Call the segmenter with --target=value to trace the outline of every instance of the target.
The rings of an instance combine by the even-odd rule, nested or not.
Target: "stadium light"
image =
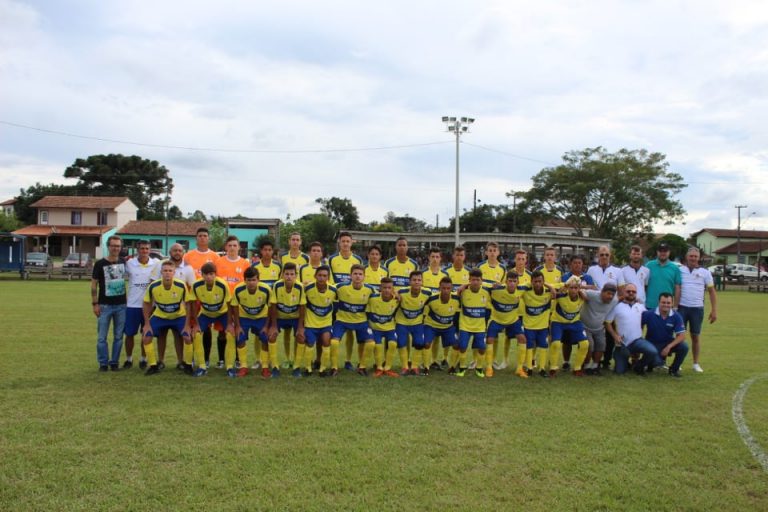
[[[460,166],[459,147],[461,134],[468,133],[469,127],[475,120],[474,118],[464,117],[459,118],[451,116],[443,116],[442,121],[446,126],[448,132],[455,134],[456,144],[456,153],[455,192],[455,246],[460,246],[459,203],[459,184]]]
[[[747,208],[747,205],[736,205],[733,207],[737,209],[737,258],[736,263],[742,263],[741,258],[741,249],[740,245],[741,239],[740,235],[741,231],[741,209]]]

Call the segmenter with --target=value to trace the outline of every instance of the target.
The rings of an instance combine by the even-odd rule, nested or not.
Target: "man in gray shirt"
[[[580,317],[585,329],[589,343],[589,353],[583,368],[588,375],[600,375],[600,362],[605,351],[606,343],[605,319],[608,314],[618,302],[616,284],[611,280],[602,285],[602,290],[585,290],[586,300],[581,310]]]

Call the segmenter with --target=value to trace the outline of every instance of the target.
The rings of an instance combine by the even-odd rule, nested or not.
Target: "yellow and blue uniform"
[[[265,327],[268,316],[268,309],[271,298],[273,294],[271,288],[267,285],[260,282],[257,287],[252,293],[248,289],[245,282],[238,284],[235,288],[230,305],[238,308],[240,326],[243,333],[238,339],[238,344],[245,344],[251,332],[258,337],[263,343],[267,343],[267,334],[261,331]]]
[[[547,269],[545,265],[540,265],[534,270],[541,272],[544,278],[544,282],[550,284],[554,285],[559,288],[563,286],[563,278],[562,280],[563,273],[559,266],[555,265],[552,269]]]
[[[410,280],[410,273],[419,269],[417,262],[411,258],[407,258],[405,262],[401,262],[395,257],[386,260],[384,264],[390,278],[393,280],[395,288],[402,287],[408,287]]]
[[[361,284],[360,288],[355,288],[353,283],[338,286],[337,293],[336,320],[333,325],[332,339],[338,340],[348,331],[354,331],[359,344],[373,339],[373,334],[367,323],[366,309],[370,296],[374,294],[375,290],[369,285]]]
[[[504,284],[506,269],[499,261],[496,265],[492,265],[486,259],[475,267],[482,272],[482,277],[483,281],[486,286],[491,286],[495,284]]]
[[[423,281],[422,283],[423,287],[429,289],[433,294],[439,291],[440,282],[444,277],[449,277],[447,272],[445,270],[439,269],[437,273],[433,273],[431,269],[427,268],[428,269],[424,270],[422,275]]]
[[[424,311],[427,301],[431,295],[429,291],[421,289],[416,296],[412,295],[410,288],[406,288],[398,291],[400,304],[395,317],[397,337],[398,337],[398,348],[403,348],[407,346],[409,335],[412,337],[412,343],[415,348],[423,348],[424,342],[424,330],[423,325]]]
[[[373,333],[373,338],[376,344],[380,344],[383,339],[390,341],[396,341],[395,320],[395,314],[398,308],[399,304],[394,297],[386,302],[379,293],[374,293],[369,299],[366,309],[368,324]]]
[[[306,300],[303,286],[299,283],[295,281],[289,292],[287,285],[284,280],[279,280],[274,285],[272,289],[273,292],[270,299],[270,304],[276,305],[277,315],[277,327],[281,330],[287,328],[297,329],[298,325],[299,312],[300,306],[306,306]]]
[[[329,257],[328,264],[331,270],[331,276],[334,283],[338,285],[345,284],[351,282],[351,267],[356,264],[364,265],[364,261],[361,257],[354,253],[352,253],[346,258],[338,252]]]
[[[468,347],[470,338],[473,340],[472,348],[483,351],[486,347],[485,341],[486,329],[486,320],[491,304],[491,299],[489,291],[482,287],[476,291],[466,287],[460,295],[461,309],[459,320],[458,349],[463,353]]]
[[[337,298],[337,291],[335,286],[327,285],[325,290],[321,292],[317,287],[316,282],[306,286],[304,290],[306,301],[305,326],[306,344],[311,348],[324,332],[330,333],[332,329],[333,318],[333,314]]]
[[[492,306],[490,319],[488,325],[487,333],[488,337],[494,339],[498,338],[500,332],[504,332],[508,339],[523,333],[521,313],[521,298],[523,291],[517,289],[510,293],[505,285],[504,287],[494,287],[490,292]]]
[[[299,268],[299,276],[298,280],[305,286],[312,283],[315,283],[315,272],[318,267],[315,267],[310,264],[306,264]],[[330,274],[327,283],[330,285],[335,285],[332,274]],[[321,263],[322,266],[324,263]]]
[[[267,267],[262,260],[252,265],[253,268],[258,269],[259,273],[259,282],[267,285],[271,287],[280,279],[282,268],[278,262],[273,259]]]
[[[554,370],[558,369],[562,343],[564,341],[578,346],[573,369],[579,370],[582,366],[588,352],[589,343],[585,329],[580,319],[580,311],[585,301],[579,295],[576,300],[572,300],[566,292],[559,292],[553,302],[554,306],[551,319],[551,343],[549,355],[550,369]]]
[[[440,336],[442,346],[445,348],[455,345],[456,341],[456,330],[457,316],[459,315],[461,307],[459,296],[452,293],[447,302],[443,302],[439,294],[435,294],[429,297],[425,308],[424,331],[424,335],[425,345],[430,345],[436,337]]]
[[[531,272],[526,269],[525,268],[521,274],[516,269],[512,269],[518,274],[518,280],[517,289],[523,292],[532,289],[531,280]]]
[[[536,356],[536,360],[542,370],[546,365],[548,354],[548,342],[547,338],[549,330],[549,324],[551,309],[552,297],[548,290],[543,291],[541,295],[536,294],[532,289],[524,292],[522,299],[524,304],[523,317],[523,325],[526,338],[526,368],[531,369],[535,350]]]
[[[469,285],[469,271],[466,267],[462,267],[462,269],[458,270],[452,265],[451,265],[445,268],[446,274],[450,277],[453,285],[453,290],[455,291],[462,286]]]
[[[198,316],[198,323],[200,330],[204,332],[213,324],[218,323],[225,329],[227,325],[227,318],[228,306],[231,300],[231,294],[229,284],[223,279],[217,276],[209,290],[204,279],[198,279],[192,286],[190,290],[190,299],[199,301],[200,305],[200,310]]]
[[[186,285],[182,280],[174,278],[167,290],[160,279],[153,281],[146,289],[143,301],[149,304],[154,303],[154,309],[150,319],[151,336],[156,337],[161,330],[168,328],[175,330],[181,334],[185,325],[187,312],[186,307],[186,302],[192,300],[189,296]]]
[[[304,265],[309,263],[309,257],[305,252],[301,252],[295,257],[291,256],[289,251],[282,254],[280,260],[280,266],[284,268],[286,263],[293,263],[296,265],[297,271]]]
[[[373,287],[375,291],[379,291],[380,287],[381,279],[388,276],[387,270],[381,264],[375,271],[370,265],[366,265],[364,273],[365,277],[364,279],[364,283]]]

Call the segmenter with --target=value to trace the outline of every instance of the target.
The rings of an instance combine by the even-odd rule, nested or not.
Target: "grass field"
[[[663,375],[519,380],[507,369],[492,379],[434,377],[368,380],[348,372],[336,379],[227,379],[222,370],[212,370],[207,378],[193,380],[170,369],[149,379],[138,370],[99,374],[95,360],[95,322],[89,306],[88,282],[1,281],[0,309],[5,327],[0,335],[0,461],[0,510],[164,510],[187,509],[234,510],[435,510],[439,509],[510,510],[768,510],[768,476],[740,439],[731,416],[732,396],[745,379],[768,372],[768,354],[762,316],[768,308],[768,296],[741,292],[722,292],[718,323],[705,327],[702,364],[707,373],[694,376],[687,361],[682,380]],[[744,401],[744,415],[756,440],[768,451],[768,378],[753,384]]]

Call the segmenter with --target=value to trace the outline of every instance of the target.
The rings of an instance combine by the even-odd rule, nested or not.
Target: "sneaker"
[[[280,377],[281,373],[279,368],[275,367],[271,369],[271,376],[272,378],[276,378]]]
[[[557,374],[557,370],[556,369],[553,369],[549,370],[549,377],[551,378],[555,378]]]
[[[132,361],[126,360],[123,365],[123,369],[127,370],[132,368],[133,364]]]
[[[300,368],[296,368],[292,371],[291,375],[296,378],[300,378],[303,376]]]
[[[311,377],[313,374],[314,373],[310,370],[304,369],[305,370],[301,370],[302,376],[302,377],[307,378]]]
[[[569,370],[571,367],[570,363],[568,361],[564,361],[566,362],[563,362],[562,369],[565,371]]]
[[[227,370],[227,376],[231,378],[236,378],[237,376],[237,370],[233,369],[235,368],[230,368],[228,369]]]
[[[476,364],[474,360],[472,360],[467,368],[467,369],[471,370],[475,369],[476,365]]]
[[[219,369],[224,369],[225,365],[224,361],[223,360],[219,360],[216,365],[216,368]]]
[[[237,377],[244,377],[248,375],[249,371],[247,367],[242,367],[238,370],[237,371]]]
[[[357,374],[363,377],[368,377],[368,372],[366,368],[364,367],[359,367],[356,371]]]
[[[251,370],[252,369],[256,370],[261,369],[261,363],[258,361],[251,366]]]
[[[693,371],[697,373],[703,373],[704,371],[702,367],[697,363],[694,363],[692,369],[693,367]]]
[[[584,375],[584,374],[583,370],[574,370],[573,372],[573,376],[578,377],[583,377]]]
[[[398,373],[390,369],[391,370],[384,370],[384,375],[388,377],[391,377],[396,378],[400,376]]]
[[[669,375],[676,378],[681,378],[682,376],[681,372],[678,370],[672,371],[674,370],[669,370]]]
[[[407,368],[402,368],[400,372],[400,376],[409,376],[410,374],[410,370]]]
[[[450,367],[447,372],[448,375],[451,376],[455,376],[456,374],[456,370],[454,367]]]
[[[490,378],[492,378],[494,374],[494,370],[493,365],[488,367],[485,370],[485,377]]]
[[[102,372],[107,372],[108,370],[108,366],[106,365],[100,365],[99,367],[99,371]]]
[[[455,375],[458,377],[464,377],[466,372],[467,368],[462,368],[460,367],[456,370]]]
[[[282,364],[282,368],[285,369],[289,369],[293,368],[293,362],[289,360],[287,360]]]
[[[492,369],[499,370],[501,369],[501,363],[494,361],[491,366]]]
[[[529,377],[533,376],[533,369],[531,368],[527,368],[529,369],[525,369],[527,376]]]
[[[420,370],[420,375],[423,376],[428,377],[430,374],[430,369],[425,367],[422,367]]]
[[[509,365],[507,361],[502,361],[500,364],[498,369],[501,370],[507,369]]]
[[[443,369],[447,369],[449,366],[449,365],[448,361],[444,359],[444,360],[441,361],[440,365]]]
[[[269,368],[262,368],[261,373],[262,378],[268,379],[271,378],[272,374]]]
[[[543,378],[549,378],[549,375],[546,370],[542,369],[539,371],[539,375]]]
[[[141,370],[145,370],[147,368],[148,364],[146,360],[141,360],[139,363],[139,367]]]
[[[207,375],[207,370],[206,368],[198,367],[198,368],[194,370],[192,376],[196,378],[202,377]]]
[[[160,370],[164,370],[166,366],[164,362],[163,361],[159,361],[161,362],[158,362],[158,367]]]
[[[417,366],[417,368],[411,368],[410,372],[409,374],[413,376],[419,376],[420,374],[420,370]]]
[[[344,365],[344,369],[350,371],[355,371],[356,369],[350,361],[346,361]]]
[[[339,370],[336,368],[332,368],[329,375],[331,377],[337,377],[339,374]]]
[[[120,366],[117,364],[111,364],[110,366],[110,370],[114,372],[120,371]]]
[[[521,368],[520,368],[515,371],[515,375],[521,378],[526,379],[529,377],[528,373],[525,369]]]
[[[485,377],[485,373],[483,369],[481,368],[476,368],[475,371],[475,375],[479,378],[483,378]]]
[[[145,371],[144,375],[147,376],[154,375],[160,373],[160,370],[157,365],[152,365]]]
[[[374,372],[373,376],[374,378],[378,378],[384,376],[385,374],[384,370],[382,369],[376,369]]]
[[[319,377],[324,378],[328,376],[328,371],[326,370],[321,370],[323,371],[319,371]]]
[[[186,374],[189,375],[193,375],[194,369],[192,365],[190,364],[180,363],[182,366],[181,370]]]

